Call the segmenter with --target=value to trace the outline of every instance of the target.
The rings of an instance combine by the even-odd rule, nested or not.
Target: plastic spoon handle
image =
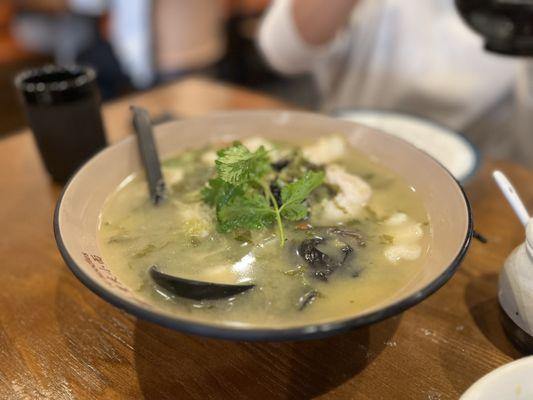
[[[497,170],[493,172],[493,177],[505,197],[518,217],[521,223],[525,226],[528,222],[530,218],[529,214],[527,210],[519,196],[514,187],[506,176],[505,176],[501,171]]]
[[[154,140],[149,113],[141,107],[131,106],[130,108],[133,113],[133,122],[138,142],[139,151],[145,168],[150,194],[151,200],[154,205],[158,205],[164,197],[165,189],[165,183],[162,174],[158,155]]]

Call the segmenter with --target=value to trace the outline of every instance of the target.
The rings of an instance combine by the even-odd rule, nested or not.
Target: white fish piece
[[[256,151],[262,146],[268,151],[272,161],[276,161],[280,159],[281,155],[274,145],[266,139],[257,136],[253,136],[242,140],[241,142],[246,148],[252,152]],[[215,164],[215,160],[217,159],[217,155],[215,150],[211,150],[204,153],[201,157],[201,161],[205,164],[211,166]]]
[[[205,152],[201,157],[201,161],[205,164],[209,166],[213,166],[217,157],[216,151],[212,150]]]
[[[347,144],[344,138],[338,135],[322,137],[312,145],[305,146],[302,151],[305,158],[312,163],[320,165],[327,164],[336,161],[344,155],[346,151]]]
[[[181,168],[162,167],[162,171],[165,182],[168,187],[172,186],[182,181],[184,177],[184,172],[182,168]]]
[[[399,212],[392,215],[387,219],[384,222],[386,233],[394,237],[395,241],[406,243],[413,243],[419,241],[423,237],[424,233],[421,224],[415,221],[406,214],[401,212]]]
[[[233,264],[222,264],[207,266],[198,270],[198,275],[191,277],[194,279],[223,284],[228,284],[246,283],[251,281],[253,276],[253,271],[255,264],[255,258],[252,253],[249,253],[240,260]]]
[[[182,221],[184,221],[187,236],[191,237],[204,238],[208,236],[213,230],[212,218],[209,207],[201,203],[196,203],[192,204],[176,204]]]
[[[420,257],[421,253],[421,249],[420,240],[424,237],[424,232],[421,224],[415,221],[406,214],[398,212],[392,215],[383,222],[385,233],[393,237],[393,243],[384,249],[384,255],[391,263],[395,264],[402,260],[414,260]]]
[[[248,148],[252,152],[256,152],[262,145],[269,154],[271,161],[275,162],[280,160],[282,158],[287,155],[283,152],[271,142],[261,137],[253,136],[255,137],[250,137],[245,139],[241,141],[244,146]]]
[[[338,193],[331,199],[326,199],[321,202],[317,211],[318,217],[321,223],[333,223],[345,222],[358,216],[365,205],[367,205],[372,195],[372,190],[369,184],[364,181],[363,179],[356,175],[348,173],[344,168],[335,164],[325,167],[325,182],[339,188]]]
[[[416,244],[401,244],[397,245],[390,245],[384,250],[384,254],[387,259],[392,263],[396,263],[402,260],[415,260],[420,257],[421,253],[421,249],[420,245]]]
[[[274,146],[272,143],[265,139],[261,137],[255,136],[251,137],[249,137],[241,141],[244,146],[248,148],[251,152],[255,152],[256,151],[262,146],[266,149],[264,150],[270,151],[274,150]]]

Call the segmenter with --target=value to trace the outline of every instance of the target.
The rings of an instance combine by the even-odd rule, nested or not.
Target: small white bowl
[[[460,400],[524,400],[533,399],[533,356],[529,356],[504,365],[484,376],[475,383],[461,396]]]
[[[480,155],[476,147],[463,136],[432,121],[406,114],[386,111],[362,109],[358,110],[346,110],[335,112],[334,115],[342,119],[354,122],[374,128],[398,137],[410,143],[421,150],[427,153],[441,163],[458,181],[465,183],[476,173],[480,164]]]

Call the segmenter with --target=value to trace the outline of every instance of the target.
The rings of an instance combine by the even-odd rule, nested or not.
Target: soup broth
[[[147,302],[179,314],[190,314],[199,320],[232,324],[249,324],[259,327],[282,327],[344,318],[377,306],[393,296],[420,273],[431,240],[431,230],[427,214],[415,190],[394,173],[345,144],[334,152],[336,136],[302,149],[290,143],[270,143],[260,138],[245,140],[244,145],[251,151],[258,148],[257,142],[267,148],[272,168],[267,175],[273,194],[293,179],[290,174],[307,168],[314,171],[324,171],[324,181],[306,197],[303,211],[308,213],[302,220],[282,220],[286,240],[280,243],[280,230],[275,222],[260,229],[240,229],[224,232],[218,227],[216,209],[202,200],[202,190],[217,173],[216,157],[213,146],[187,151],[163,162],[168,197],[159,205],[154,207],[149,200],[146,180],[142,173],[129,176],[107,200],[100,217],[98,240],[106,263],[118,279]],[[253,283],[256,287],[232,297],[214,300],[194,300],[181,297],[158,286],[149,276],[148,269],[153,265],[171,275],[205,281],[225,283]]]

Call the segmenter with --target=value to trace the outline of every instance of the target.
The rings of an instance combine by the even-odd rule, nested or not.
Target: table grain
[[[533,209],[533,172],[512,163],[485,160],[479,173],[466,187],[473,209],[476,229],[488,238],[487,245],[474,241],[464,261],[452,279],[434,295],[402,314],[371,326],[326,339],[301,342],[264,343],[232,342],[186,335],[140,320],[113,307],[85,288],[71,273],[59,255],[53,236],[52,221],[53,209],[61,188],[48,180],[29,130],[25,130],[0,140],[0,223],[2,228],[0,242],[0,399],[298,399],[313,398],[358,399],[455,399],[476,380],[493,369],[520,356],[507,340],[500,325],[497,298],[497,274],[507,254],[523,240],[523,230],[491,180],[490,171],[499,167],[513,180],[528,206]],[[197,78],[188,79],[105,105],[103,114],[111,143],[131,133],[128,104],[144,105],[153,115],[194,116],[218,110],[287,107],[282,102],[247,90]]]

